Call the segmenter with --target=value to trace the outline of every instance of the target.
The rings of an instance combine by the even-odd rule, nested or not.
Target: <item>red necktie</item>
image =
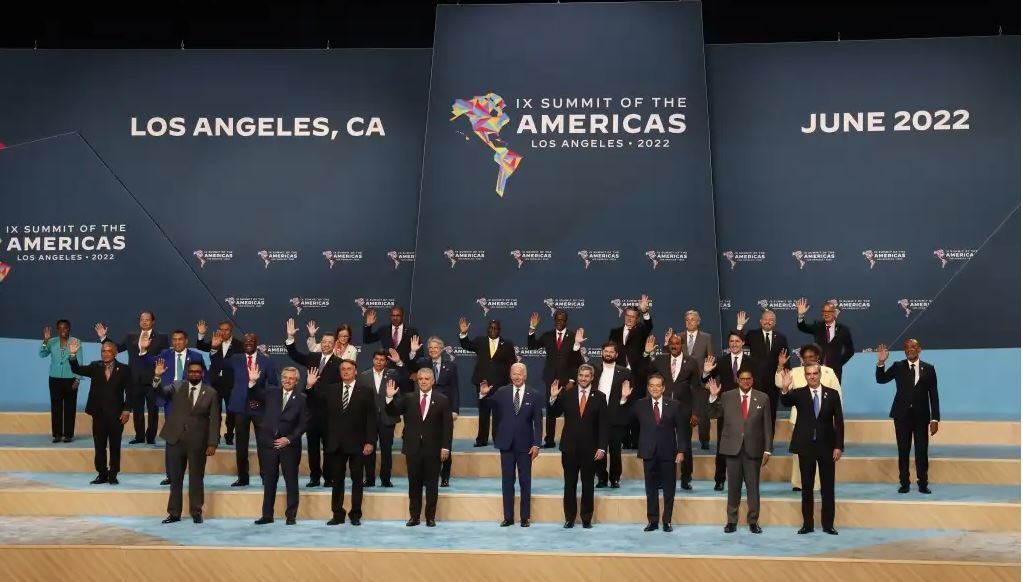
[[[556,345],[556,349],[560,351],[562,346],[563,336],[563,332],[559,331],[557,334]]]
[[[425,417],[427,406],[427,397],[424,393],[421,398],[420,407],[420,415],[423,420]]]
[[[253,369],[253,355],[249,354],[251,355],[248,355],[248,369]]]
[[[394,327],[392,335],[392,347],[397,348],[398,346],[399,340],[399,336],[398,327]]]
[[[661,415],[659,409],[658,403],[656,400],[654,403],[654,416],[655,424],[659,425],[661,420]]]
[[[587,391],[583,389],[582,393],[579,406],[579,415],[581,419],[583,417],[587,402]]]
[[[748,418],[748,395],[742,395],[742,410],[743,418],[746,419]]]

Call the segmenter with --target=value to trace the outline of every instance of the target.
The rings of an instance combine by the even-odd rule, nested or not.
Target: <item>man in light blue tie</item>
[[[202,353],[196,350],[188,348],[188,336],[186,332],[181,330],[175,330],[171,335],[171,347],[147,358],[147,364],[155,367],[157,361],[163,361],[163,374],[153,379],[154,390],[157,394],[157,403],[161,406],[165,419],[169,417],[171,410],[171,399],[166,397],[160,389],[161,385],[185,381],[187,377],[189,364],[196,363],[202,366],[203,374],[203,382],[208,382],[208,370]],[[160,485],[170,485],[170,458],[167,454],[168,447],[165,442],[165,466],[166,476]]]

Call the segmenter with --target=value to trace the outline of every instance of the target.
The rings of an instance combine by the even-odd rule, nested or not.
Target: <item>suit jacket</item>
[[[119,352],[127,352],[133,381],[137,385],[150,386],[153,378],[153,368],[146,355],[139,355],[138,343],[141,332],[134,332],[126,335],[117,346]],[[168,335],[159,333],[155,329],[150,331],[150,346],[145,354],[156,354],[170,347]]]
[[[937,387],[937,378],[934,366],[918,359],[920,379],[914,385],[915,375],[910,369],[908,360],[901,360],[894,363],[886,370],[879,365],[876,369],[876,382],[880,384],[888,383],[894,379],[896,383],[896,392],[890,412],[890,417],[894,419],[903,418],[912,408],[916,414],[915,419],[919,424],[925,424],[931,420],[940,421],[939,397]]]
[[[743,449],[750,458],[761,458],[765,452],[773,452],[773,425],[770,410],[770,400],[767,394],[752,388],[749,394],[747,418],[743,418],[742,410],[741,389],[721,393],[709,406],[709,416],[719,420],[724,423],[717,450],[724,455],[738,455]]]
[[[338,382],[340,377],[340,371],[341,359],[332,353],[320,373],[315,385],[304,387],[303,392],[307,397],[317,386]],[[297,341],[286,345],[287,353],[292,360],[305,368],[319,368],[322,354],[318,353],[300,353],[296,347]],[[312,414],[322,415],[319,399],[311,399],[306,402]]]
[[[619,347],[617,364],[628,367],[633,370],[636,377],[645,379],[644,369],[647,362],[643,356],[646,340],[652,331],[652,318],[644,318],[641,313],[638,323],[630,332],[624,344],[622,340],[624,325],[611,329],[609,335],[609,341],[615,341]]]
[[[264,407],[265,391],[279,387],[279,374],[273,361],[267,356],[258,351],[254,353],[255,361],[261,372],[258,380],[252,388],[248,387],[247,354],[240,352],[223,359],[221,349],[211,350],[211,365],[231,369],[234,383],[228,401],[228,411],[237,414],[243,414],[251,416],[262,416]]]
[[[823,321],[818,320],[810,324],[804,320],[797,320],[797,326],[800,331],[812,335],[815,342],[823,349],[823,354],[821,364],[826,365],[834,369],[837,375],[841,378],[841,370],[844,365],[854,355],[855,350],[850,330],[847,326],[836,321],[835,325],[834,338],[830,343],[827,339],[827,330]]]
[[[200,384],[197,397],[194,406],[190,398],[190,385],[188,380],[162,384],[160,388],[163,395],[171,404],[170,410],[159,436],[172,445],[180,443],[193,450],[204,450],[208,447],[217,445],[220,438],[220,399],[215,389],[206,382]]]
[[[348,407],[342,410],[343,392],[343,385],[339,383],[328,384],[316,387],[313,392],[314,397],[321,399],[326,412],[327,427],[326,452],[333,453],[361,454],[365,444],[375,444],[377,439],[377,413],[376,402],[372,391],[358,384],[357,379],[350,394]]]
[[[386,426],[394,426],[398,420],[397,416],[388,415],[385,410],[386,402],[386,388],[388,380],[394,380],[397,386],[401,386],[408,379],[403,367],[385,368],[382,373],[382,377],[379,389],[376,385],[373,367],[358,374],[356,381],[356,386],[373,394],[377,413],[378,424]]]
[[[435,374],[434,384],[433,388],[439,391],[447,397],[451,412],[456,413],[459,411],[459,388],[458,367],[456,362],[452,360],[445,360],[442,355],[441,362],[441,368],[439,377]],[[426,367],[432,368],[433,364],[432,359],[427,355],[418,358],[411,363],[410,375],[414,376],[419,369]]]
[[[820,414],[815,419],[811,391],[804,385],[781,395],[781,405],[794,406],[798,413],[790,444],[790,452],[797,454],[815,454],[820,450],[844,449],[844,424],[841,399],[836,390],[821,386]]]
[[[608,396],[608,409],[609,425],[614,426],[629,426],[631,419],[628,409],[628,401],[624,407],[620,404],[622,389],[622,383],[626,380],[632,382],[633,374],[626,367],[615,364],[610,392]],[[595,373],[592,385],[596,391],[604,368],[603,361],[595,365]],[[629,401],[637,399],[637,393],[634,386]]]
[[[661,417],[659,423],[655,422],[653,411],[653,399],[649,396],[632,401],[629,405],[630,416],[638,420],[640,428],[638,446],[638,456],[643,459],[664,461],[674,460],[679,451],[690,455],[691,451],[689,420],[689,416],[683,416],[679,403],[662,395],[661,402]]]
[[[492,397],[483,400],[484,405],[490,407],[500,419],[494,441],[496,448],[502,451],[527,452],[533,447],[540,447],[542,443],[542,415],[544,407],[544,401],[540,394],[527,386],[523,386],[519,412],[515,415],[514,406],[514,387],[509,384],[498,389]]]
[[[176,356],[173,349],[165,349],[157,354],[147,357],[147,364],[155,367],[157,360],[163,360],[166,369],[160,380],[160,385],[173,383],[176,370]],[[208,383],[209,377],[204,358],[201,352],[191,349],[186,349],[184,367],[182,374],[182,380],[187,380],[187,369],[189,365],[194,362],[200,363],[204,371],[203,381]],[[162,390],[158,390],[159,394],[157,400],[159,404],[163,405],[169,402]]]
[[[552,329],[537,337],[533,332],[527,336],[527,348],[532,349],[544,348],[545,352],[545,360],[542,375],[545,386],[550,386],[557,377],[560,386],[565,386],[571,380],[575,380],[578,367],[583,363],[582,355],[579,350],[574,350],[575,330],[565,328],[561,349],[557,348],[557,332]]]
[[[510,384],[510,366],[518,361],[515,355],[513,342],[502,337],[498,337],[498,346],[493,357],[490,356],[489,337],[484,335],[471,339],[467,337],[460,337],[460,344],[463,349],[473,352],[477,355],[476,361],[471,380],[478,390],[479,384],[485,379],[492,388]]]
[[[104,363],[100,360],[94,361],[86,365],[80,365],[75,357],[70,357],[69,363],[73,373],[90,379],[91,383],[85,410],[90,416],[116,416],[124,412],[130,412],[131,408],[128,402],[128,391],[133,385],[133,377],[131,369],[128,365],[115,361],[110,380],[106,380]]]
[[[755,373],[755,389],[768,393],[776,391],[773,379],[780,353],[783,349],[788,350],[787,337],[776,330],[771,331],[771,349],[767,350],[767,345],[762,328],[747,330],[744,337],[744,343],[749,348],[749,353],[758,363],[758,369]]]
[[[687,357],[684,352],[680,355],[682,359],[679,369],[677,379],[673,379],[671,373],[671,353],[662,354],[653,359],[654,370],[665,378],[665,394],[680,403],[685,416],[690,417],[693,413],[694,394],[693,389],[702,387],[702,363],[693,358]]]
[[[379,341],[381,349],[385,350],[395,348],[405,366],[409,366],[410,362],[424,354],[425,340],[414,357],[410,357],[411,349],[411,337],[419,334],[418,330],[404,322],[402,329],[402,333],[397,346],[393,345],[392,327],[389,320],[374,329],[370,326],[363,326],[363,346]]]
[[[578,387],[562,390],[550,405],[549,410],[550,417],[564,416],[564,421],[559,448],[563,453],[577,455],[584,459],[588,458],[592,459],[598,449],[607,451],[609,436],[609,421],[608,408],[604,394],[591,384],[588,393],[586,407],[581,417],[579,411],[579,391]]]
[[[233,370],[231,367],[224,367],[213,363],[211,357],[211,366],[209,372],[210,383],[219,391],[223,393],[230,393],[234,383]],[[226,358],[238,353],[242,353],[244,348],[243,342],[233,337],[229,341]],[[204,353],[211,353],[212,349],[212,344],[210,340],[197,338],[195,345],[196,349]],[[218,349],[223,357],[222,348],[218,348]]]
[[[308,397],[298,390],[293,390],[286,406],[282,406],[284,389],[275,389],[266,391],[266,406],[262,423],[257,428],[262,438],[256,441],[266,448],[273,448],[273,441],[281,437],[287,437],[290,443],[287,447],[296,449],[301,452],[301,437],[305,432],[309,423],[310,411],[307,405]]]
[[[439,460],[440,451],[444,449],[451,450],[453,430],[453,421],[448,400],[444,395],[434,390],[431,395],[425,418],[421,417],[419,411],[420,395],[419,391],[403,395],[396,395],[386,406],[387,414],[394,416],[402,416],[404,421],[404,429],[401,452],[407,456],[417,455],[434,456]]]
[[[729,352],[725,352],[718,356],[714,369],[708,374],[704,374],[702,381],[705,382],[712,377],[716,377],[721,385],[722,392],[738,389],[737,378],[738,373],[742,371],[750,371],[754,376],[754,382],[756,382],[757,375],[761,365],[759,361],[747,354],[743,354],[738,368],[733,376],[732,363],[733,355]]]
[[[678,332],[683,341],[683,353],[697,360],[702,370],[702,362],[708,357],[714,355],[715,351],[711,334],[698,330],[694,339],[692,353],[688,353],[688,332],[683,328],[682,332]]]

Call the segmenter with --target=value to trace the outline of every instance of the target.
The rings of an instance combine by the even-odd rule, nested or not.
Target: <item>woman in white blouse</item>
[[[337,328],[335,336],[336,338],[334,353],[343,360],[349,360],[356,361],[358,354],[358,348],[350,343],[352,336],[352,329],[348,324],[342,323]],[[307,323],[307,330],[309,334],[307,341],[307,347],[309,352],[316,353],[320,351],[319,341],[314,337],[318,329],[314,320]]]

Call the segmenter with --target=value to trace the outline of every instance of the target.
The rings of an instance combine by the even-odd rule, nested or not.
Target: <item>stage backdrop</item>
[[[159,332],[181,327],[194,337],[196,320],[233,319],[240,330],[257,332],[270,354],[283,354],[286,318],[296,316],[302,328],[298,338],[304,349],[306,319],[316,319],[325,331],[344,321],[356,327],[355,343],[361,343],[361,306],[386,306],[408,299],[415,239],[416,217],[429,72],[429,50],[293,51],[9,51],[0,53],[5,105],[0,111],[0,190],[4,195],[0,260],[10,267],[0,287],[0,337],[25,339],[4,342],[3,368],[15,374],[0,383],[5,409],[27,402],[46,403],[45,362],[35,355],[43,327],[62,317],[71,319],[75,336],[95,342],[94,322],[105,322],[116,339],[136,327],[139,309],[154,310]],[[98,358],[97,346],[87,346],[87,358]],[[35,394],[17,395],[28,384]],[[18,382],[24,369],[32,382]]]
[[[891,360],[900,359],[903,340],[917,337],[925,348],[923,358],[938,365],[943,412],[948,416],[1019,418],[1020,222],[1020,48],[1018,36],[978,38],[724,46],[708,46],[707,63],[711,102],[715,197],[724,327],[735,327],[737,310],[746,310],[754,326],[763,307],[777,310],[781,329],[795,346],[811,339],[796,330],[795,300],[805,295],[812,304],[809,318],[818,318],[822,302],[837,302],[840,321],[851,326],[858,351],[873,350],[880,342],[896,348]],[[876,386],[873,379],[874,354],[856,355],[845,375],[845,407],[853,414],[876,414],[890,404],[893,388]],[[1001,404],[977,396],[981,388]]]
[[[552,311],[565,307],[571,327],[585,326],[589,361],[599,361],[599,349],[612,327],[621,325],[622,309],[647,293],[653,300],[652,314],[659,337],[669,325],[679,330],[687,307],[702,311],[706,329],[719,338],[716,260],[700,4],[694,3],[633,3],[502,6],[440,6],[437,19],[413,296],[413,314],[419,326],[457,343],[459,316],[471,320],[470,336],[484,335],[490,318],[502,321],[504,336],[515,343],[533,375],[532,385],[541,389],[542,354],[525,349],[530,313],[542,315],[541,332],[552,327]],[[468,382],[475,356],[457,349],[465,402],[472,402],[476,392]]]

